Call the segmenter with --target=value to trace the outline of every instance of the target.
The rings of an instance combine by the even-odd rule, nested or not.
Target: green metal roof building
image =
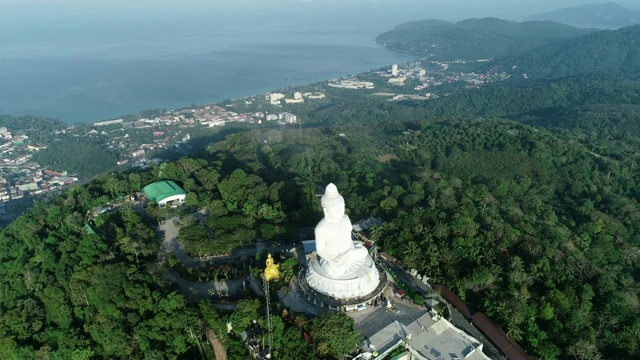
[[[164,205],[168,202],[177,201],[181,204],[184,200],[186,195],[186,191],[179,186],[173,181],[169,180],[163,180],[154,182],[146,186],[142,189],[148,198],[155,202],[159,205]]]

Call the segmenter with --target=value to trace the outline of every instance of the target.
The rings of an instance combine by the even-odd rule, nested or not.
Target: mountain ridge
[[[383,44],[389,49],[424,55],[437,59],[449,60],[454,59],[477,59],[502,57],[522,53],[541,46],[574,38],[596,31],[596,29],[580,29],[567,25],[554,22],[538,21],[516,22],[495,18],[471,18],[452,24],[443,24],[429,20],[413,22],[402,24],[378,36],[375,41]]]
[[[570,25],[577,27],[593,27],[607,29],[615,29],[636,24],[640,24],[640,10],[635,10],[624,7],[614,2],[596,4],[588,4],[564,8],[531,16],[525,20],[540,20],[553,21]]]

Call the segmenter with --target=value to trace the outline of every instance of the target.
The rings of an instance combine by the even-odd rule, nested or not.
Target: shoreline
[[[264,65],[257,69],[251,68],[251,59],[233,54],[229,60],[238,60],[240,64],[213,70],[200,64],[197,69],[186,70],[179,65],[188,65],[196,60],[190,59],[170,65],[175,66],[175,74],[168,68],[170,79],[163,83],[163,91],[153,84],[153,79],[148,85],[145,77],[138,76],[139,81],[128,80],[121,84],[110,86],[105,89],[95,88],[92,77],[109,75],[99,72],[87,74],[87,81],[75,86],[89,89],[75,90],[71,89],[72,85],[62,87],[57,91],[71,92],[59,101],[53,99],[39,98],[36,92],[44,90],[33,88],[33,106],[15,104],[11,106],[23,108],[11,111],[8,106],[0,104],[0,115],[15,117],[31,116],[40,118],[57,120],[66,125],[84,124],[108,120],[130,115],[137,116],[141,111],[153,109],[176,109],[187,108],[194,104],[198,107],[216,103],[228,99],[240,99],[285,89],[305,86],[347,76],[353,74],[362,74],[395,63],[405,63],[419,58],[419,56],[388,49],[371,39],[375,47],[354,47],[330,45],[330,50],[336,51],[336,56],[326,56],[326,46],[319,48],[310,45],[317,55],[308,54],[299,61],[304,64],[299,68],[287,67],[293,63],[281,54],[274,60],[274,64]],[[68,108],[80,103],[86,109],[95,109],[94,113],[103,115],[76,115],[84,112],[81,107],[69,117],[61,116],[60,111],[70,113]],[[176,79],[187,75],[196,77],[193,85],[186,85]],[[294,45],[285,52],[294,54],[301,45]],[[133,88],[128,88],[123,94],[117,90],[133,83]],[[4,99],[9,105],[13,100],[10,96]],[[53,103],[52,112],[47,112],[48,105]],[[124,73],[135,71],[135,69],[125,68]],[[31,93],[30,88],[25,88],[21,91]],[[123,104],[135,97],[131,104]],[[345,54],[338,54],[345,49],[349,49]],[[190,91],[192,96],[185,97]]]

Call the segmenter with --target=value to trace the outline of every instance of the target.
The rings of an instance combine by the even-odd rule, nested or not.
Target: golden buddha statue
[[[266,267],[264,271],[264,276],[267,281],[271,281],[270,280],[279,278],[280,275],[279,266],[278,264],[275,264],[271,254],[268,254],[268,256],[266,262]]]

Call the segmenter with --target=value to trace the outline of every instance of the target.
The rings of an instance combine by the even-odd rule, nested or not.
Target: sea
[[[136,114],[145,109],[170,109],[212,103],[225,99],[261,94],[277,89],[322,81],[414,60],[417,56],[388,50],[374,41],[377,35],[391,28],[393,24],[365,19],[357,20],[334,19],[330,16],[315,19],[270,16],[266,19],[254,16],[196,15],[191,17],[151,19],[142,17],[117,20],[91,21],[78,17],[65,21],[42,21],[23,28],[17,21],[0,27],[0,114],[16,116],[29,115],[58,119],[66,123],[89,122],[116,118],[126,114]]]

